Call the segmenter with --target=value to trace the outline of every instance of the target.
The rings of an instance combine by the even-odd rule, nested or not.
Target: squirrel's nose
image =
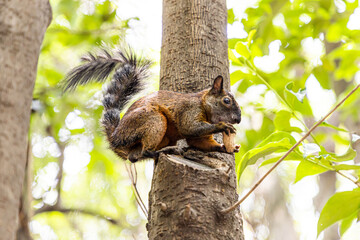
[[[239,124],[241,121],[241,114],[237,115],[234,115],[233,118],[233,122]]]

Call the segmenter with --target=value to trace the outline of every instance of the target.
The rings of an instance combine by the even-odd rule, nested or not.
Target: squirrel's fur
[[[82,58],[86,62],[71,71],[65,79],[64,90],[71,90],[81,84],[85,84],[93,80],[104,82],[113,71],[113,78],[104,95],[103,104],[105,108],[102,123],[112,150],[122,158],[135,162],[142,159],[156,156],[156,151],[167,146],[174,146],[179,139],[186,139],[189,145],[206,151],[226,151],[224,147],[213,140],[213,134],[219,132],[236,132],[231,124],[241,122],[241,111],[232,94],[223,90],[223,79],[220,75],[215,79],[212,88],[195,93],[180,93],[162,90],[143,97],[132,104],[120,121],[120,113],[132,97],[142,89],[142,81],[148,76],[148,72],[151,62],[137,57],[130,51],[126,53],[117,50],[113,56],[109,51],[103,50],[101,54],[96,56],[92,54]]]

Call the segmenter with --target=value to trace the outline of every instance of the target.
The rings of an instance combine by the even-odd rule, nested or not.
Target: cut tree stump
[[[242,239],[242,222],[239,208],[230,214],[222,215],[220,210],[229,206],[237,200],[238,196],[236,193],[236,174],[233,172],[235,168],[233,155],[221,153],[205,153],[193,150],[189,150],[183,154],[185,156],[161,154],[157,164],[155,168],[151,191],[149,194],[149,223],[146,225],[149,232],[149,239],[200,239],[204,240],[215,239]],[[157,219],[157,221],[152,221],[152,219]]]

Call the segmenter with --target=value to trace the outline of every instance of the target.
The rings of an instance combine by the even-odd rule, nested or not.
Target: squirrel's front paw
[[[218,145],[212,148],[212,151],[221,152],[226,153],[227,152],[225,147],[224,144],[219,144],[221,145]]]
[[[183,149],[176,146],[169,146],[165,147],[157,151],[159,153],[170,154],[181,155],[185,152],[184,151]]]
[[[234,126],[228,123],[222,122],[221,122],[217,124],[218,129],[224,132],[228,135],[231,133],[236,133],[236,130]]]

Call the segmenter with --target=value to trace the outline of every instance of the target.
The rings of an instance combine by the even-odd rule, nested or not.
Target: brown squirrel
[[[104,95],[103,103],[104,111],[102,122],[111,148],[117,155],[124,159],[128,159],[132,162],[147,158],[157,158],[160,149],[169,146],[175,146],[178,139],[186,139],[189,146],[205,151],[213,151],[226,152],[225,146],[218,143],[213,139],[213,133],[225,132],[226,134],[235,133],[235,128],[230,124],[241,123],[241,111],[232,94],[223,89],[223,76],[216,77],[211,88],[195,93],[182,93],[161,90],[145,96],[133,103],[120,120],[120,113],[132,97],[142,89],[142,81],[148,76],[148,72],[151,62],[147,60],[137,58],[131,51],[125,53],[119,50],[112,54],[104,49],[99,55],[90,54],[82,58],[85,63],[73,69],[65,78],[64,90],[71,90],[80,84],[85,84],[92,80],[103,82],[114,71],[113,78]],[[237,146],[234,151],[239,151]]]

